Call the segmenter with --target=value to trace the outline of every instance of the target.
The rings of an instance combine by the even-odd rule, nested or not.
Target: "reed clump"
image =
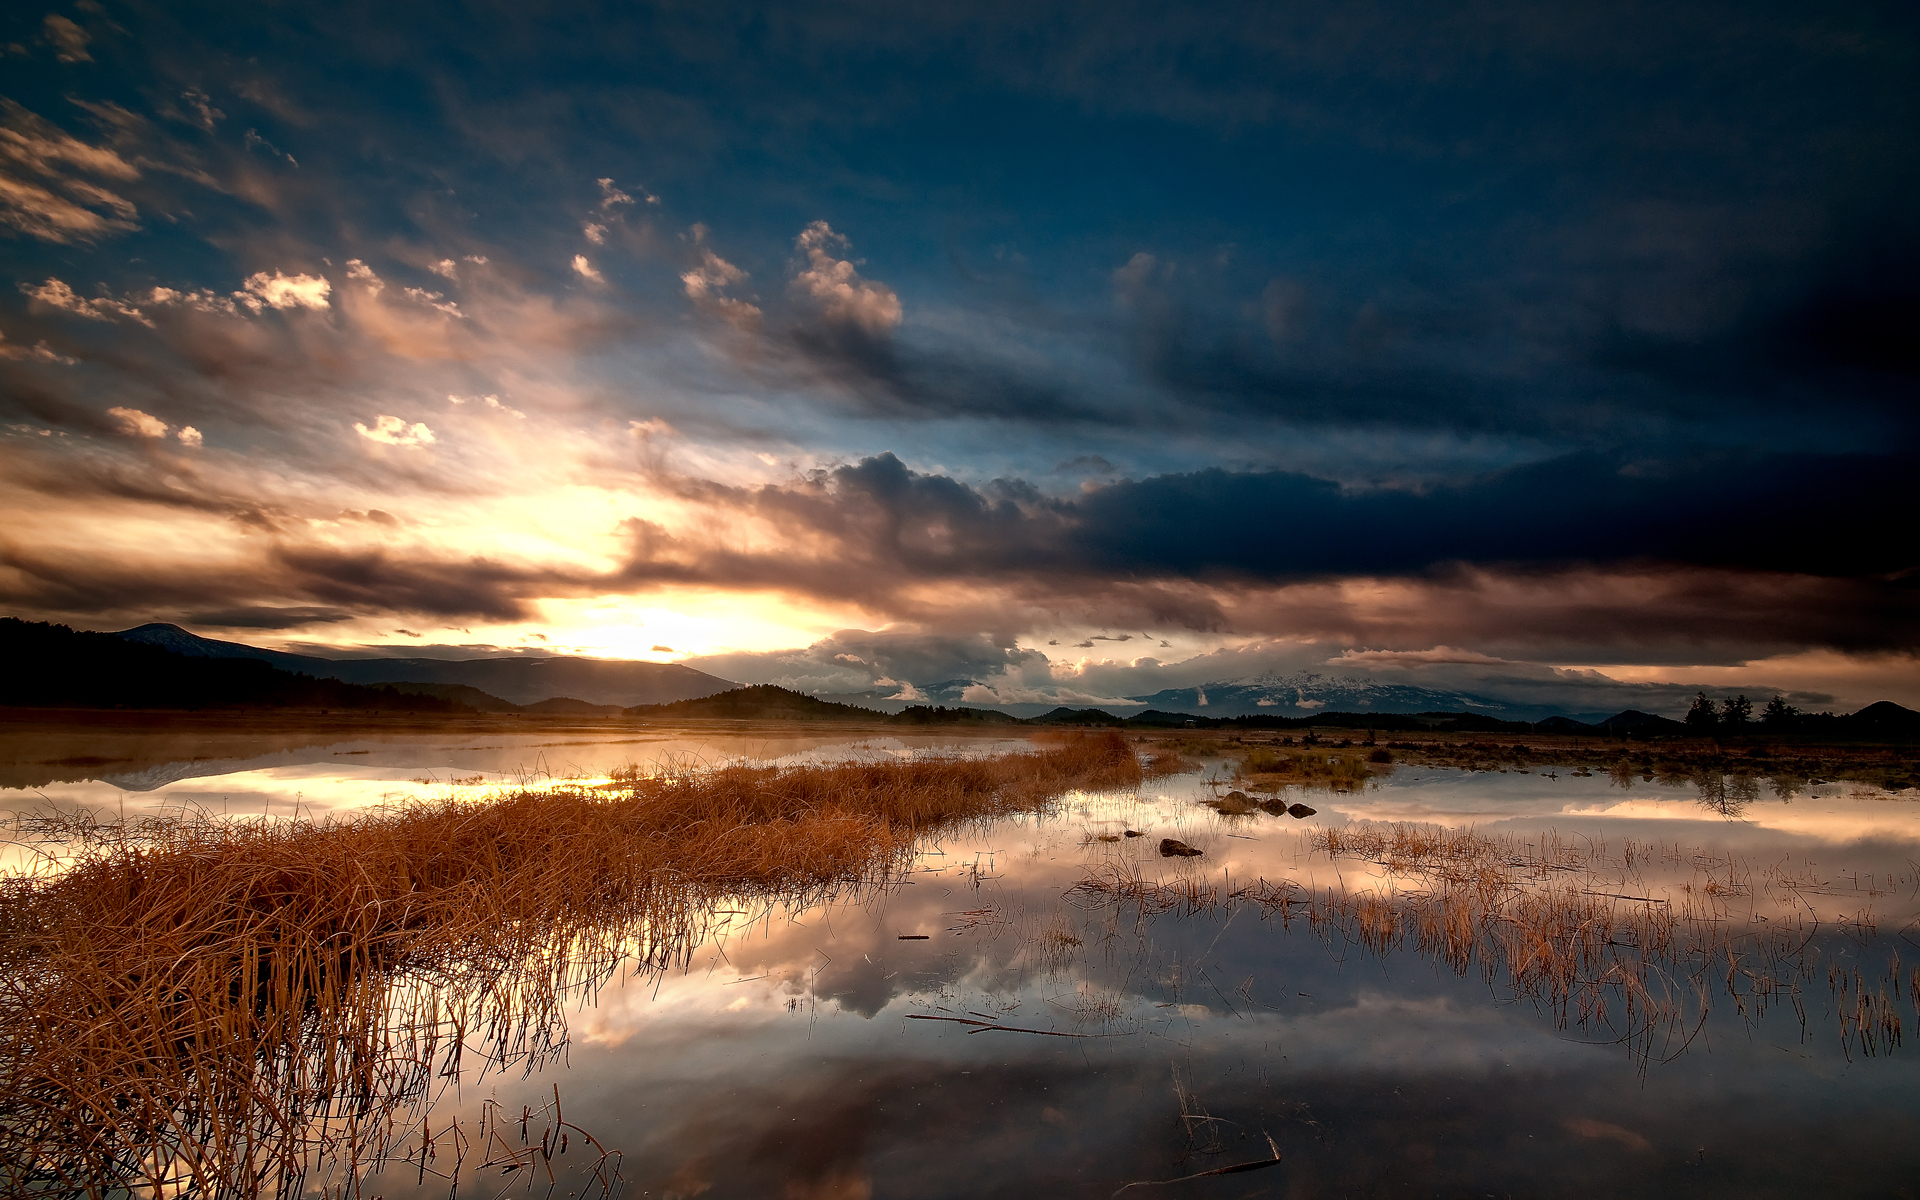
[[[1364,753],[1336,753],[1311,748],[1295,750],[1261,746],[1248,750],[1237,770],[1251,790],[1276,791],[1288,786],[1324,788],[1337,792],[1349,792],[1362,788],[1376,775],[1392,772],[1391,762],[1375,763]]]
[[[345,1188],[399,1144],[397,1118],[479,1053],[481,1070],[536,1065],[565,1044],[564,1004],[626,967],[659,971],[684,964],[726,900],[807,903],[883,880],[909,862],[917,839],[958,823],[1039,809],[1064,790],[1126,788],[1142,779],[1141,765],[1120,737],[1081,737],[1030,754],[783,768],[736,766],[628,776],[612,785],[405,804],[345,820],[226,821],[194,816],[111,825],[43,820],[21,830],[58,858],[57,868],[0,882],[0,1192],[98,1195],[119,1191],[235,1197],[298,1192],[316,1161],[334,1165]]]

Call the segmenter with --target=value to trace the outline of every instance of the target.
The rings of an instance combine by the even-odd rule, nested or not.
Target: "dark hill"
[[[889,724],[930,725],[1010,725],[1026,723],[1019,719],[997,709],[988,709],[918,705],[909,707],[889,718]]]
[[[1100,709],[1090,708],[1076,710],[1062,706],[1042,715],[1027,719],[1025,723],[1032,725],[1107,726],[1121,726],[1127,723],[1126,719],[1119,717]]]
[[[520,712],[536,714],[569,715],[595,715],[614,716],[621,715],[625,711],[618,705],[597,704],[569,697],[555,697],[517,707]]]
[[[1595,729],[1612,735],[1644,738],[1660,736],[1686,736],[1689,732],[1682,722],[1636,710],[1625,710],[1596,724]]]
[[[1920,736],[1920,713],[1889,701],[1882,701],[1867,706],[1854,713],[1833,721],[1844,737],[1868,739],[1909,740]]]
[[[887,714],[855,706],[824,701],[772,685],[754,685],[735,689],[708,696],[669,703],[632,706],[624,710],[627,716],[654,719],[848,721],[882,722],[888,720]]]
[[[521,711],[522,707],[472,687],[460,685],[403,682],[389,685],[393,691],[406,695],[435,697],[461,704],[480,712],[493,713],[507,713]]]
[[[391,688],[375,688],[285,671],[254,659],[188,656],[156,645],[130,641],[111,634],[75,631],[65,626],[0,618],[0,659],[7,667],[0,675],[0,703],[6,706],[186,709],[249,707],[430,712],[472,712],[468,706],[443,697],[404,694]]]

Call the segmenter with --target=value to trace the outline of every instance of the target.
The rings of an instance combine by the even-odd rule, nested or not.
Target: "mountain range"
[[[1250,679],[1214,681],[1192,688],[1166,689],[1149,695],[1128,697],[1151,708],[1220,717],[1267,715],[1299,718],[1326,712],[1380,713],[1469,712],[1508,721],[1536,721],[1559,715],[1590,723],[1609,714],[1569,714],[1562,708],[1511,702],[1465,692],[1377,682],[1369,679],[1304,672],[1280,674],[1270,672]]]
[[[162,648],[188,657],[254,659],[286,671],[359,684],[434,685],[411,690],[452,699],[485,709],[486,699],[466,694],[459,689],[473,689],[517,707],[562,699],[622,707],[666,703],[709,696],[739,685],[679,664],[577,657],[501,657],[458,660],[407,658],[330,659],[271,650],[201,637],[172,624],[153,623],[118,632],[117,637]]]
[[[172,625],[154,624],[110,635],[0,617],[0,706],[56,708],[292,708],[413,712],[503,712],[714,720],[855,721],[878,716],[873,707],[841,704],[770,685],[739,686],[679,665],[577,658],[405,659],[330,660],[202,638]],[[1714,732],[1635,710],[1587,720],[1461,693],[1302,673],[1173,689],[1132,701],[1146,710],[1123,716],[1095,707],[1016,715],[999,707],[911,705],[885,722],[930,725],[1002,723],[1254,730],[1324,726],[1382,731],[1497,732],[1635,737],[1708,736]],[[1754,734],[1818,740],[1911,740],[1920,734],[1920,714],[1884,700],[1849,715],[1788,712],[1731,732],[1736,737]],[[976,685],[952,679],[933,690],[961,694]],[[562,687],[587,696],[539,695]],[[875,700],[903,705],[899,692]]]
[[[1122,717],[1153,710],[1181,712],[1218,718],[1265,715],[1298,718],[1325,712],[1389,713],[1402,714],[1443,711],[1476,713],[1506,721],[1536,721],[1555,716],[1568,716],[1589,724],[1603,719],[1607,713],[1568,713],[1565,708],[1508,701],[1466,692],[1384,683],[1357,677],[1302,672],[1286,674],[1269,673],[1248,679],[1211,681],[1196,687],[1166,689],[1150,694],[1125,697],[1126,703],[1092,704]],[[1022,719],[1044,715],[1057,707],[1052,703],[1009,703],[965,700],[966,691],[979,685],[973,679],[952,679],[907,690],[900,685],[864,691],[821,695],[821,699],[896,713],[914,705],[990,705]]]

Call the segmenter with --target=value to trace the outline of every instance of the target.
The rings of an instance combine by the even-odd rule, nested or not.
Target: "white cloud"
[[[121,300],[109,297],[89,299],[78,296],[64,281],[49,277],[43,284],[36,288],[21,283],[21,290],[32,299],[42,304],[72,312],[85,318],[106,321],[120,315],[152,327],[152,323],[139,309]]]
[[[410,425],[398,417],[383,414],[376,417],[374,427],[370,428],[364,424],[356,422],[354,428],[359,435],[378,444],[409,448],[418,448],[434,442],[435,438],[431,430],[424,423],[414,423]]]
[[[825,220],[812,222],[796,239],[796,247],[806,255],[807,263],[794,277],[793,288],[815,300],[828,320],[855,326],[870,334],[881,334],[900,324],[903,318],[902,306],[895,292],[884,284],[862,279],[857,273],[854,262],[833,257],[827,247],[848,247],[848,239],[832,230]]]
[[[430,264],[429,269],[433,272],[451,280],[457,279],[457,264],[453,259],[449,258]]]
[[[572,262],[572,269],[585,278],[596,283],[605,283],[604,278],[583,255],[574,255]]]
[[[384,283],[368,265],[356,258],[348,260],[346,264],[347,272],[349,278],[360,282],[377,293],[384,287]]]
[[[259,272],[247,278],[243,291],[234,295],[257,312],[264,306],[279,309],[302,307],[317,310],[329,309],[330,283],[323,277],[300,274],[287,276],[276,270],[270,278],[265,272]]]
[[[583,227],[583,234],[589,242],[597,245],[605,243],[606,225],[588,221]]]
[[[484,403],[488,408],[499,411],[516,418],[525,419],[525,413],[502,403],[496,395],[487,395],[482,398]]]
[[[56,14],[48,14],[43,20],[43,38],[56,49],[57,61],[64,63],[77,63],[94,61],[86,49],[91,37],[84,29],[66,17]]]
[[[199,447],[203,445],[203,434],[193,426],[182,426],[176,434],[178,440],[183,444],[190,447]]]
[[[165,437],[169,426],[157,418],[140,410],[124,407],[114,407],[107,410],[108,415],[116,418],[124,432],[132,436],[154,439]]]
[[[708,231],[704,225],[696,224],[692,228],[693,239],[700,252],[700,263],[680,276],[687,295],[700,310],[715,312],[734,324],[743,326],[756,323],[762,314],[760,308],[749,302],[724,295],[723,290],[748,278],[748,273],[719,256],[704,243]]]
[[[489,261],[489,257],[482,255],[468,255],[463,257],[466,262],[477,265],[486,265]]]
[[[406,287],[403,291],[410,299],[456,318],[465,319],[465,315],[459,309],[457,302],[445,300],[442,293],[430,292],[420,288]]]
[[[602,190],[603,198],[599,206],[604,211],[610,211],[617,206],[634,204],[633,196],[617,187],[612,178],[599,178],[597,182]],[[660,199],[642,187],[638,189],[645,204],[658,206]]]
[[[645,440],[657,436],[673,436],[677,431],[664,420],[656,417],[644,421],[636,420],[629,420],[629,435]]]
[[[238,311],[232,297],[215,294],[211,289],[181,291],[164,287],[154,287],[145,299],[148,304],[159,307],[176,306],[188,307],[198,311],[234,314]]]

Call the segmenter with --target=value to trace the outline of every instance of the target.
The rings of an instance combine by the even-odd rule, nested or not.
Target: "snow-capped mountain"
[[[1249,679],[1211,682],[1195,688],[1165,689],[1151,695],[1128,697],[1157,710],[1220,717],[1265,714],[1301,718],[1323,712],[1355,712],[1408,713],[1444,711],[1477,713],[1505,720],[1537,720],[1556,713],[1558,709],[1499,700],[1463,692],[1384,683],[1362,678],[1302,672],[1283,675],[1270,673]]]

